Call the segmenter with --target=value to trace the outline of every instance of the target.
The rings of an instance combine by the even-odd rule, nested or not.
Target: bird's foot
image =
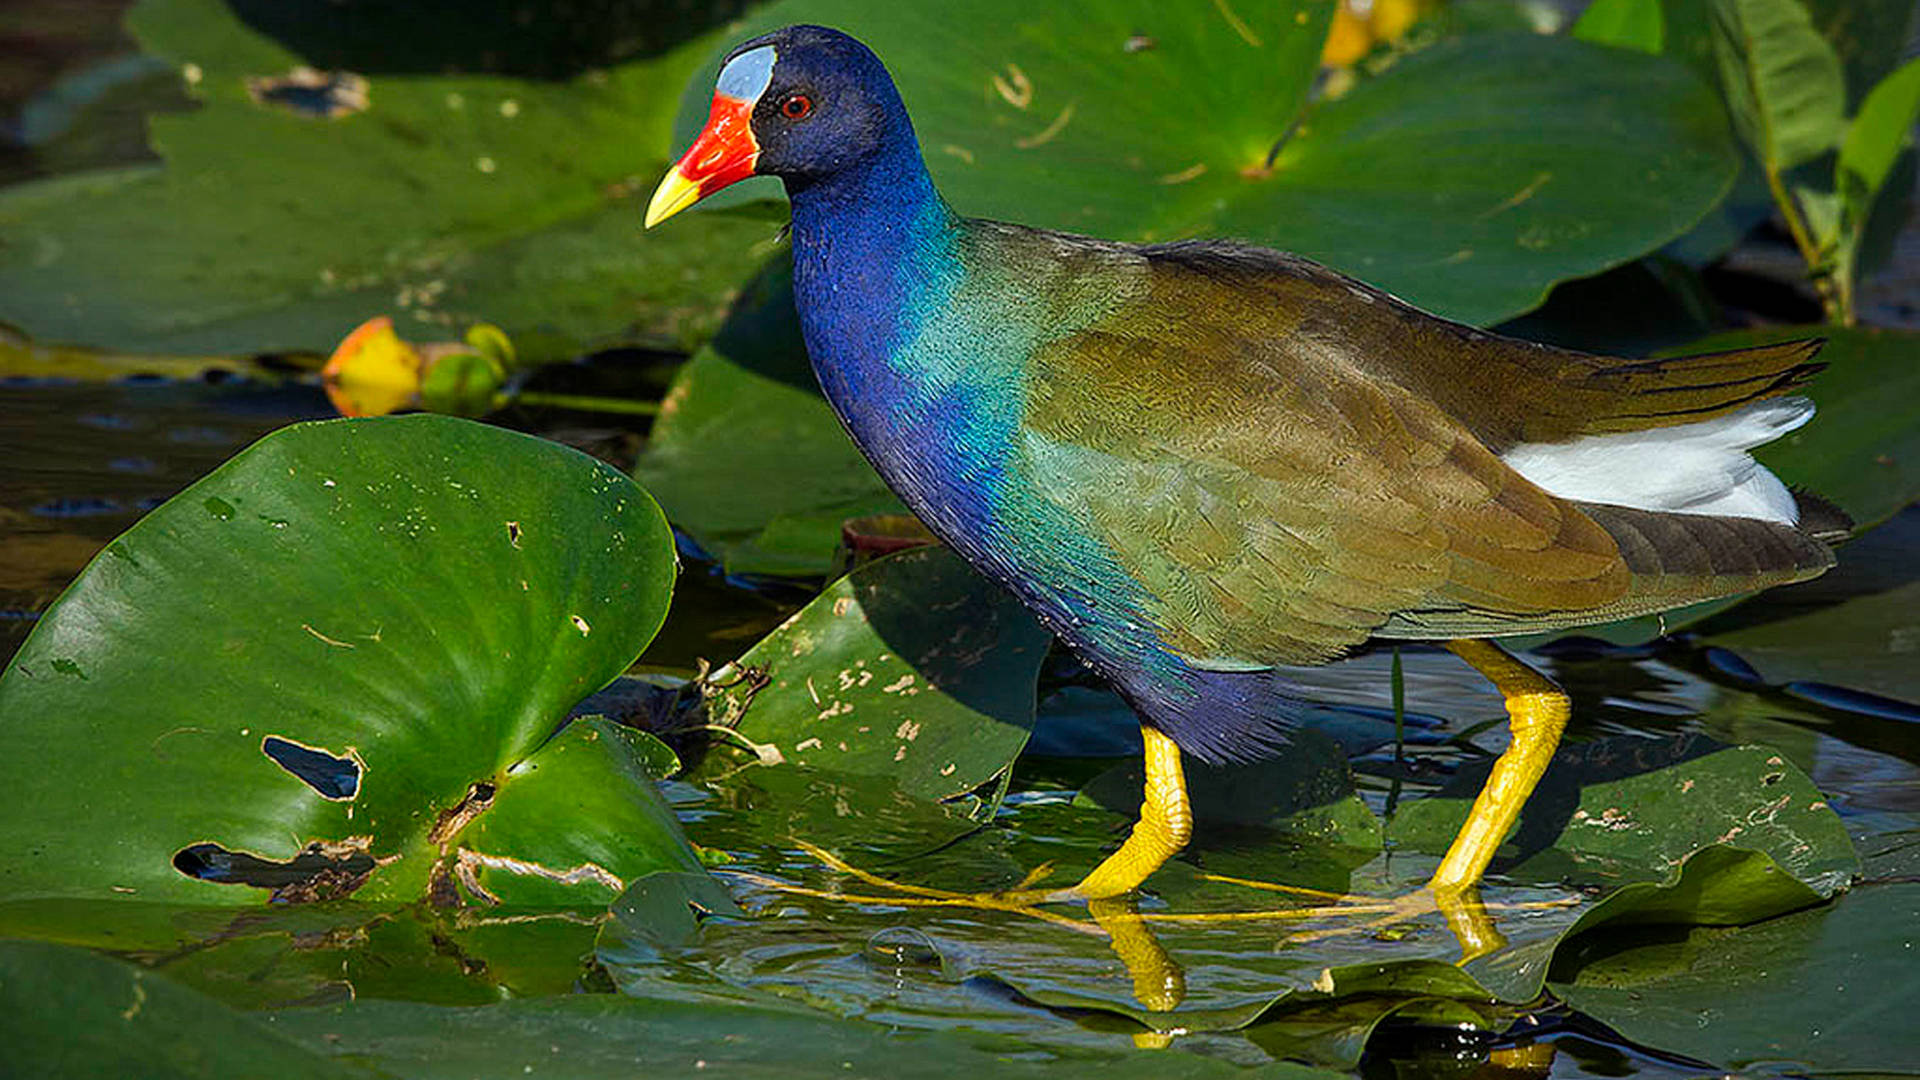
[[[1302,930],[1289,935],[1289,941],[1301,943],[1362,934],[1388,935],[1395,927],[1426,915],[1439,913],[1461,949],[1461,965],[1504,947],[1508,941],[1498,929],[1493,913],[1555,909],[1578,905],[1575,898],[1536,901],[1486,903],[1475,885],[1449,886],[1432,884],[1391,898],[1322,893],[1293,886],[1208,874],[1204,880],[1272,892],[1323,897],[1336,903],[1292,909],[1301,918],[1335,918],[1343,916],[1364,916],[1363,920],[1349,925]],[[1237,913],[1228,913],[1228,917],[1247,917]]]
[[[1073,889],[1046,889],[1037,885],[1052,873],[1052,864],[1045,864],[1030,872],[1020,883],[1009,889],[990,892],[961,892],[899,882],[859,868],[824,849],[802,840],[796,846],[834,872],[841,873],[881,892],[869,894],[811,888],[755,875],[741,875],[747,880],[792,895],[809,896],[846,903],[935,908],[960,908],[1016,913],[1094,933],[1100,932],[1097,928],[1059,913],[1043,910],[1039,905],[1069,902],[1082,899]]]
[[[799,847],[828,868],[876,889],[873,894],[820,890],[754,876],[753,881],[787,893],[853,903],[868,903],[910,907],[962,908],[1006,912],[1034,918],[1081,933],[1105,936],[1131,978],[1136,999],[1147,1009],[1163,1012],[1174,1010],[1185,998],[1185,972],[1153,934],[1132,897],[1085,897],[1079,886],[1047,889],[1039,884],[1052,874],[1052,863],[1040,865],[1011,889],[991,892],[965,893],[897,882],[853,866],[832,853],[801,840]],[[1044,910],[1040,905],[1084,901],[1093,920],[1091,924],[1055,911]],[[1150,1030],[1137,1037],[1142,1046],[1162,1046],[1172,1036]]]

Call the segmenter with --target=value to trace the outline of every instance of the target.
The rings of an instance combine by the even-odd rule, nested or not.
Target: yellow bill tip
[[[645,217],[645,227],[650,228],[673,216],[699,200],[701,193],[699,184],[686,178],[676,167],[667,173],[652,196]]]

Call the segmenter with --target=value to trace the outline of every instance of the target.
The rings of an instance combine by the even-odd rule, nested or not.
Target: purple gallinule
[[[653,195],[648,227],[752,174],[781,177],[790,199],[796,309],[825,396],[879,474],[931,530],[985,575],[1012,591],[1140,714],[1148,774],[1142,816],[1124,845],[1061,897],[1110,898],[1129,892],[1187,843],[1191,826],[1181,755],[1220,762],[1282,749],[1301,694],[1276,668],[1333,661],[1371,638],[1443,642],[1501,689],[1513,736],[1429,887],[1456,896],[1479,881],[1553,754],[1570,709],[1565,693],[1487,639],[1601,623],[1816,576],[1835,561],[1827,543],[1845,520],[1823,502],[1793,493],[1746,452],[1808,421],[1813,405],[1788,393],[1816,372],[1817,340],[1670,359],[1608,358],[1504,338],[1426,314],[1381,291],[1300,257],[1222,240],[1133,245],[960,216],[934,188],[902,100],[881,61],[859,41],[832,29],[796,25],[739,45],[723,62],[707,126]]]

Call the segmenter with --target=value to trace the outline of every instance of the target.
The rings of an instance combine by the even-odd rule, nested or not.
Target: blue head
[[[844,33],[825,27],[796,24],[743,43],[728,54],[720,69],[708,124],[655,193],[646,215],[649,227],[732,183],[755,175],[780,176],[791,195],[856,174],[920,170],[918,146],[900,96],[883,64],[865,45]]]

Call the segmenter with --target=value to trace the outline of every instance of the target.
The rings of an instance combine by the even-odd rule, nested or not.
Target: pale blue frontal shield
[[[776,59],[776,49],[771,46],[762,46],[739,54],[726,64],[719,74],[716,89],[718,93],[742,101],[755,102],[768,86]]]

